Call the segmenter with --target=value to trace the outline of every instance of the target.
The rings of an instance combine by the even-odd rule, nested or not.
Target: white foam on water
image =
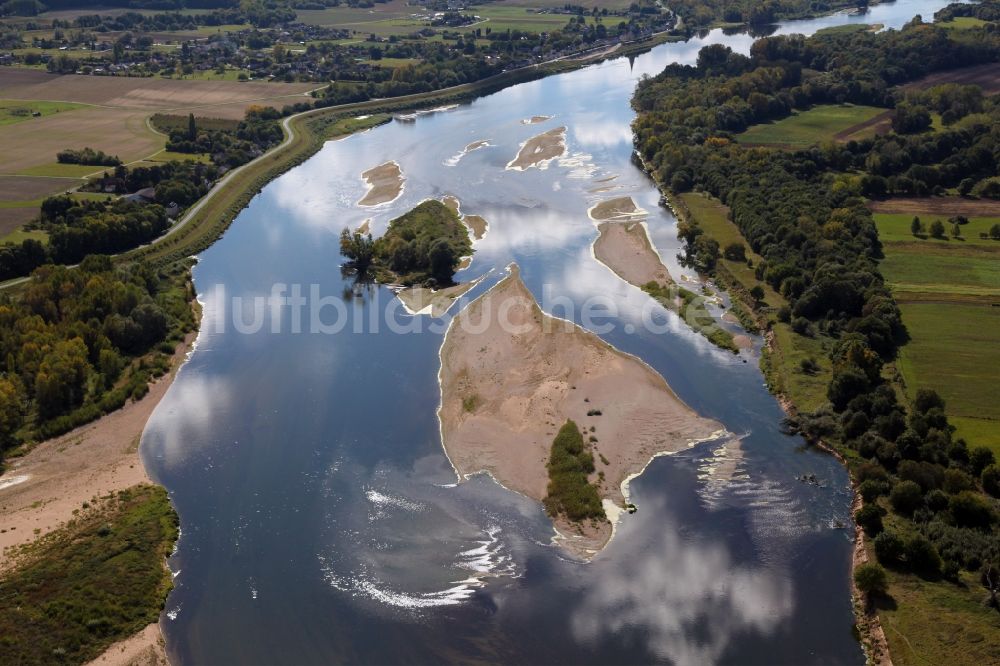
[[[423,511],[426,507],[422,504],[399,497],[383,493],[373,489],[369,489],[365,494],[367,499],[378,509],[393,508],[415,512]]]

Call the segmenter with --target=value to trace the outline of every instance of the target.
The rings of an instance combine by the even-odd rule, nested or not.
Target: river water
[[[141,445],[147,468],[170,492],[181,519],[182,535],[170,563],[176,577],[162,622],[170,654],[180,663],[402,663],[496,661],[524,663],[864,663],[852,631],[849,579],[851,540],[848,476],[838,462],[779,432],[782,411],[764,386],[757,364],[760,344],[738,356],[722,352],[597,262],[589,249],[597,233],[586,210],[603,198],[628,195],[647,212],[650,236],[675,279],[684,280],[674,217],[658,205],[658,190],[632,162],[630,98],[637,80],[673,62],[693,63],[701,46],[718,42],[747,53],[752,37],[714,31],[696,39],[513,87],[459,107],[393,123],[328,144],[315,157],[266,186],[216,244],[202,254],[194,273],[205,315],[196,349],[148,424]],[[724,424],[740,444],[709,443],[654,460],[630,488],[638,513],[624,517],[611,544],[588,565],[571,561],[550,544],[552,527],[540,506],[480,476],[458,484],[438,437],[438,352],[447,321],[406,315],[385,287],[356,286],[339,272],[338,233],[369,218],[377,236],[393,218],[427,197],[458,196],[464,213],[483,215],[490,226],[462,280],[482,277],[471,298],[495,284],[512,260],[546,311],[590,325],[612,344],[647,361],[693,409]],[[864,18],[841,15],[780,25],[779,33],[803,32],[859,20],[898,28],[918,12],[928,19],[945,1],[901,1],[875,7]],[[543,169],[505,170],[526,138],[559,126],[567,127],[568,155]],[[359,173],[390,159],[400,164],[407,180],[401,198],[375,209],[356,206],[366,190]],[[265,308],[263,298],[295,289],[307,299],[298,329],[293,307]],[[480,139],[491,145],[461,156],[463,147]],[[536,114],[553,117],[537,125],[521,123]]]

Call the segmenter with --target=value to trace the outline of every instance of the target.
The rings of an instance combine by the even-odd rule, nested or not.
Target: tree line
[[[925,575],[955,577],[960,569],[1000,571],[1000,541],[996,528],[1000,473],[990,450],[956,438],[944,412],[944,401],[933,391],[919,391],[912,407],[901,403],[881,372],[906,337],[899,310],[877,267],[882,254],[874,222],[862,196],[908,189],[948,186],[970,177],[973,184],[997,175],[994,102],[962,87],[938,87],[908,95],[896,86],[934,71],[1000,59],[1000,44],[991,30],[964,30],[961,42],[918,18],[898,32],[767,37],[755,43],[748,58],[717,45],[703,48],[695,66],[670,65],[662,74],[641,81],[634,96],[636,146],[650,171],[674,193],[700,189],[722,200],[750,247],[764,259],[754,267],[758,279],[768,283],[789,302],[776,315],[798,334],[828,339],[833,372],[827,389],[828,405],[812,414],[800,414],[797,425],[808,438],[824,440],[845,451],[861,494],[869,503],[857,521],[874,539],[880,563]],[[876,104],[911,114],[915,105],[949,114],[948,128],[927,134],[892,134],[864,141],[825,145],[796,151],[741,146],[732,136],[751,124],[788,115],[793,110],[831,101]],[[719,251],[694,224],[680,225],[691,260],[709,271]],[[885,505],[910,525],[905,534],[882,528]]]

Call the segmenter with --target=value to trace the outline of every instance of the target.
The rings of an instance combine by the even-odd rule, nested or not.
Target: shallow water
[[[693,62],[702,45],[722,42],[746,53],[752,38],[713,31],[701,38],[511,88],[462,106],[329,143],[315,157],[268,185],[217,243],[201,255],[194,277],[206,311],[198,346],[146,428],[141,449],[151,473],[169,489],[181,517],[182,536],[170,565],[177,575],[163,623],[169,650],[181,663],[285,663],[475,661],[606,663],[863,663],[863,654],[853,637],[848,584],[851,543],[848,476],[836,461],[779,432],[781,409],[764,388],[755,353],[723,353],[593,259],[590,248],[597,231],[586,210],[602,199],[628,195],[646,212],[650,236],[676,280],[688,272],[678,265],[675,219],[660,206],[657,189],[632,162],[629,100],[637,79],[672,62]],[[339,273],[338,233],[371,217],[373,233],[423,199],[450,194],[460,198],[463,213],[482,215],[490,226],[462,280],[487,276],[469,295],[473,298],[495,283],[512,260],[547,312],[589,324],[611,343],[651,364],[689,405],[742,437],[739,445],[708,443],[654,461],[630,486],[639,513],[623,518],[613,542],[589,565],[572,562],[550,545],[551,527],[540,506],[480,476],[459,485],[439,443],[437,352],[447,322],[408,317],[384,287],[356,287]],[[294,332],[291,310],[253,312],[253,297],[268,296],[277,283],[346,304],[323,309],[322,322],[343,326],[334,334]],[[876,6],[863,20],[841,15],[780,26],[779,32],[800,32],[857,20],[896,26],[947,4],[921,0]],[[543,169],[505,170],[526,138],[566,125],[568,154]],[[400,199],[378,208],[356,207],[366,188],[359,173],[389,160],[400,163],[407,181]],[[244,324],[260,314],[261,331],[241,332],[228,309],[240,296]],[[554,117],[534,126],[520,122],[537,114]],[[460,156],[466,146],[480,139],[490,145]],[[816,474],[818,485],[799,482],[803,474]]]

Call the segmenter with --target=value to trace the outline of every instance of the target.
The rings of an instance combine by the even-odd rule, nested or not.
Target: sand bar
[[[548,480],[547,464],[553,439],[560,426],[571,417],[589,437],[593,434],[597,469],[606,473],[603,483],[593,474],[602,498],[623,505],[622,482],[641,469],[658,453],[679,451],[720,431],[720,424],[697,415],[674,394],[661,376],[640,360],[615,349],[595,335],[571,323],[545,315],[519,277],[518,267],[511,265],[510,275],[455,316],[442,346],[440,375],[442,403],[439,413],[444,447],[460,477],[486,470],[505,487],[540,501],[546,496]],[[601,548],[611,536],[611,524],[580,528],[560,520],[555,527],[567,537],[560,543],[585,558]],[[590,410],[600,410],[600,415],[587,416]]]
[[[441,318],[455,303],[459,298],[477,284],[480,280],[474,281],[436,290],[423,287],[411,287],[400,290],[396,294],[410,315],[429,315],[435,318]]]
[[[369,188],[365,196],[357,203],[361,206],[373,206],[390,202],[399,197],[403,190],[404,180],[400,166],[394,161],[390,161],[372,168],[362,173],[362,177],[366,182]]]
[[[636,206],[636,205],[630,196],[624,196],[602,201],[592,207],[588,211],[588,215],[595,221],[620,220],[626,220],[647,215],[646,211]]]
[[[550,161],[562,157],[566,151],[566,127],[559,127],[535,136],[522,143],[516,158],[507,164],[506,169],[523,171],[532,167],[544,168]]]
[[[539,124],[549,120],[554,116],[548,115],[536,115],[529,118],[522,120],[521,123],[526,125]]]
[[[670,285],[673,281],[650,241],[644,225],[639,222],[603,222],[598,226],[599,234],[593,245],[594,256],[625,281],[639,288],[653,280],[663,286]]]
[[[371,218],[367,218],[357,229],[357,232],[363,235],[369,234],[370,230]]]
[[[483,217],[476,215],[466,215],[462,219],[472,231],[475,240],[481,240],[485,235],[488,230],[488,223]]]

